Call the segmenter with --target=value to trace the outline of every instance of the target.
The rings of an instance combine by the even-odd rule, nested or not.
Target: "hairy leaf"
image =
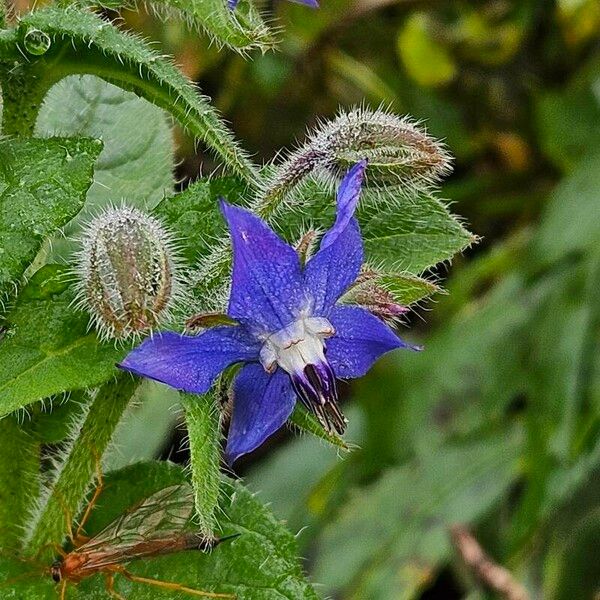
[[[50,479],[44,500],[33,514],[27,528],[26,544],[28,554],[42,559],[51,557],[56,544],[62,544],[69,533],[71,524],[68,520],[77,514],[93,476],[98,474],[97,470],[103,455],[112,437],[114,431],[139,384],[130,374],[122,372],[100,388],[90,399],[74,427],[74,437],[69,441],[50,475]]]
[[[173,187],[173,167],[174,161],[172,135],[164,112],[147,101],[93,76],[67,76],[51,89],[45,99],[37,121],[36,135],[43,137],[50,135],[82,135],[101,139],[104,145],[94,169],[94,181],[87,193],[86,204],[76,219],[65,228],[66,237],[72,238],[78,233],[81,223],[97,213],[101,207],[118,204],[122,202],[147,210],[151,209],[167,194],[171,194]],[[59,238],[52,241],[53,254],[70,249],[69,239]],[[144,127],[139,126],[140,121],[144,123]]]
[[[69,390],[75,390],[98,385],[114,376],[116,372],[114,365],[122,358],[126,350],[109,343],[100,343],[95,333],[88,330],[88,315],[72,308],[73,294],[69,281],[69,272],[64,266],[48,265],[37,272],[21,293],[15,306],[7,316],[9,330],[0,346],[0,415],[4,415],[35,401]]]
[[[34,506],[40,490],[39,470],[40,466],[40,441],[30,434],[26,425],[18,423],[16,418],[10,416],[0,420],[0,451],[2,459],[0,463],[0,549],[15,549],[19,547],[23,529],[27,516]]]
[[[476,240],[445,207],[441,201],[429,194],[416,197],[408,195],[402,190],[391,187],[383,189],[371,187],[363,190],[356,215],[361,227],[367,262],[373,266],[417,275],[440,262],[451,258]],[[332,194],[323,191],[322,187],[313,182],[304,186],[289,203],[271,209],[274,222],[289,240],[298,240],[307,226],[315,227],[322,231],[334,224],[335,202]]]
[[[92,182],[94,162],[103,146],[100,141],[80,138],[52,138],[54,139],[6,140],[0,142],[0,300],[19,281],[25,270],[35,258],[44,241],[74,217],[83,207],[86,192]]]

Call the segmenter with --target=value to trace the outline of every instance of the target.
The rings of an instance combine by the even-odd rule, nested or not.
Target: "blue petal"
[[[382,321],[364,309],[351,306],[335,306],[328,317],[335,329],[335,335],[327,341],[326,357],[338,378],[356,378],[365,375],[378,358],[388,352],[397,348],[404,348],[419,349],[404,342]]]
[[[316,0],[290,0],[295,3],[300,4],[311,7],[312,8],[319,8],[319,2]]]
[[[245,209],[230,205],[222,200],[221,209],[229,225],[233,248],[233,264],[232,285],[228,313],[231,317],[245,321],[265,332],[272,332],[283,328],[296,318],[300,310],[306,306],[307,300],[304,290],[300,262],[297,252],[278,236],[259,218]]]
[[[254,450],[285,423],[294,408],[296,397],[288,375],[279,368],[274,374],[268,374],[260,364],[251,364],[244,367],[235,380],[234,389],[234,404],[226,451],[227,460],[231,464],[241,456]]]
[[[337,237],[342,233],[353,218],[360,196],[362,186],[367,165],[367,160],[365,159],[354,165],[348,172],[340,184],[338,191],[336,205],[336,220],[331,229],[326,232],[321,241],[320,249],[322,250],[334,243]]]
[[[233,363],[241,361],[257,360],[261,345],[241,327],[222,326],[214,328],[196,336],[186,336],[172,332],[163,332],[149,338],[127,355],[119,367],[130,372],[167,384],[177,389],[192,393],[206,393],[220,372]]]
[[[314,301],[313,314],[326,316],[337,300],[355,280],[359,273],[363,262],[363,249],[359,226],[353,215],[360,196],[361,187],[366,167],[366,161],[361,161],[350,170],[340,185],[338,193],[336,221],[333,226],[324,236],[319,250],[306,266],[305,273],[305,285]]]
[[[227,0],[227,5],[230,10],[235,10],[239,2],[239,0]]]

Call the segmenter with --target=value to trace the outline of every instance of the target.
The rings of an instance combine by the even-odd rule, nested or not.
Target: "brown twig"
[[[489,557],[466,527],[460,524],[456,524],[450,527],[451,539],[456,550],[472,574],[486,587],[499,594],[507,600],[529,600],[529,594],[507,569],[497,564]]]

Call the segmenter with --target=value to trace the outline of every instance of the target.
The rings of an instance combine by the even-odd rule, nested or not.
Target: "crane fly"
[[[209,537],[198,532],[189,532],[185,528],[193,509],[193,493],[190,485],[182,484],[164,488],[139,503],[113,521],[98,534],[90,538],[82,538],[78,535],[74,541],[75,547],[70,553],[63,552],[61,558],[54,562],[50,569],[51,577],[60,587],[60,599],[65,600],[67,582],[76,584],[86,578],[99,573],[104,574],[108,593],[115,599],[125,600],[114,588],[114,576],[119,574],[132,581],[206,598],[236,598],[230,594],[222,594],[193,589],[178,583],[159,580],[134,575],[125,569],[124,565],[134,560],[158,556],[186,550],[208,551],[223,541],[239,536],[234,535],[221,538]]]

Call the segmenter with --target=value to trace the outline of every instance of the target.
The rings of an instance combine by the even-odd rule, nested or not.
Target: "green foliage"
[[[16,551],[21,543],[22,530],[26,525],[27,516],[34,507],[34,503],[39,491],[40,483],[38,475],[40,468],[40,444],[38,439],[22,427],[12,415],[0,420],[0,448],[5,456],[11,459],[0,461],[0,548],[11,548]],[[16,447],[18,452],[13,452]]]
[[[424,194],[417,197],[406,195],[405,190],[391,186],[382,189],[375,187],[363,190],[357,213],[364,242],[367,264],[417,275],[440,262],[449,259],[476,240],[449,212],[442,202],[432,195]],[[331,226],[334,220],[335,204],[331,194],[325,192],[312,182],[288,203],[272,208],[274,224],[291,240],[299,239],[306,225],[323,230]]]
[[[445,84],[452,80],[456,74],[456,63],[446,47],[431,36],[430,27],[425,14],[414,13],[405,23],[398,37],[398,50],[408,74],[420,84],[424,86],[433,86]]]
[[[573,77],[566,90],[550,90],[543,93],[537,102],[535,115],[540,136],[542,149],[557,166],[566,171],[572,170],[582,157],[599,147],[596,125],[600,116],[600,104],[596,91],[600,81],[600,61],[593,61]]]
[[[111,24],[90,12],[71,8],[66,10],[52,7],[31,13],[23,17],[12,39],[4,39],[4,56],[20,57],[17,50],[20,38],[33,28],[44,32],[51,39],[51,46],[45,54],[35,59],[23,55],[17,66],[10,60],[10,67],[6,64],[0,78],[9,84],[9,91],[20,79],[27,80],[33,100],[40,100],[54,83],[70,74],[94,74],[123,88],[134,92],[166,110],[193,135],[201,139],[222,158],[225,164],[251,184],[256,180],[255,170],[220,119],[206,97],[199,95],[190,83],[175,66],[154,51],[140,39],[122,32]],[[39,106],[34,113],[21,114],[18,107],[20,98],[5,94],[5,103],[3,115],[5,133],[32,131]]]
[[[138,384],[130,375],[122,373],[112,381],[99,388],[95,396],[89,400],[88,405],[78,421],[73,423],[73,433],[62,456],[58,460],[58,464],[46,495],[38,509],[32,512],[31,519],[28,523],[28,538],[26,542],[28,555],[40,558],[48,558],[52,556],[56,545],[60,546],[71,531],[73,524],[71,520],[80,510],[82,501],[92,479],[100,474],[102,456],[111,440],[115,429]]]
[[[454,522],[468,523],[482,517],[506,492],[514,475],[519,446],[516,437],[510,433],[458,447],[445,446],[418,460],[387,472],[374,484],[354,494],[337,517],[325,528],[317,557],[318,565],[316,576],[329,590],[348,588],[348,598],[409,598],[426,582],[437,564],[449,556],[450,550],[447,529]],[[384,513],[385,519],[378,518]]]
[[[276,8],[287,28],[281,53],[246,61],[208,48],[176,24],[173,15],[240,54],[272,45],[271,33],[250,0],[231,12],[222,0],[151,0],[148,5],[156,21],[127,1],[59,3],[21,16],[0,33],[0,79],[3,95],[3,150],[12,158],[0,166],[0,209],[15,203],[0,229],[0,293],[16,292],[0,309],[0,437],[4,460],[0,460],[0,596],[18,599],[57,598],[47,571],[56,550],[82,516],[98,464],[120,465],[176,450],[162,445],[180,407],[191,457],[188,471],[167,462],[135,464],[107,474],[105,488],[84,529],[92,536],[140,500],[169,485],[191,480],[197,510],[190,528],[242,535],[207,554],[192,551],[131,562],[133,573],[252,600],[317,598],[296,557],[300,551],[326,593],[348,599],[414,598],[434,582],[441,568],[466,595],[471,585],[454,574],[447,527],[454,522],[469,524],[487,549],[538,594],[557,599],[589,595],[597,575],[586,562],[596,539],[600,364],[598,357],[600,258],[597,250],[598,160],[594,130],[598,108],[596,59],[580,70],[571,64],[592,53],[590,26],[576,26],[579,12],[559,2],[543,23],[533,0],[515,6],[477,5],[386,6],[333,0],[317,12],[283,4]],[[265,199],[273,163],[261,171],[251,163],[215,109],[223,110],[262,160],[268,160],[319,115],[366,99],[372,106],[393,100],[394,110],[414,113],[457,154],[457,177],[444,192],[496,248],[482,251],[465,269],[462,257],[428,330],[415,328],[425,347],[424,353],[397,352],[383,360],[363,382],[340,388],[350,422],[344,439],[326,434],[313,416],[298,406],[289,427],[304,434],[262,460],[247,478],[299,534],[299,543],[243,485],[221,478],[221,398],[169,394],[158,384],[140,386],[113,366],[129,349],[102,343],[88,327],[88,315],[73,308],[73,276],[69,264],[73,242],[60,239],[78,232],[81,221],[105,205],[124,201],[152,212],[172,230],[190,278],[172,328],[181,329],[193,310],[224,310],[231,266],[228,234],[216,203],[220,196],[256,211],[292,244],[310,229],[322,232],[334,222],[334,185],[305,163],[300,185]],[[368,304],[359,294],[372,284],[386,301],[411,307],[438,293],[438,271],[476,240],[431,187],[437,177],[406,173],[405,153],[419,155],[426,171],[434,167],[422,133],[402,146],[366,143],[337,158],[343,169],[365,153],[374,160],[358,212],[367,258],[364,279],[344,300]],[[219,159],[225,176],[202,177],[176,194],[173,177],[198,178],[190,143],[201,140]],[[126,599],[177,598],[183,593],[139,585],[117,576],[116,590]],[[157,39],[216,100],[201,96],[180,70],[127,27]],[[67,598],[108,598],[101,573],[69,588]],[[539,207],[559,174],[570,172],[543,211]],[[433,142],[438,152],[438,175],[448,169],[444,147]],[[517,224],[531,224],[503,243],[497,240]],[[168,114],[193,140],[170,130]],[[118,26],[107,20],[113,9],[123,9]],[[560,81],[548,81],[546,71],[560,71]],[[26,408],[22,424],[11,413]],[[14,182],[27,179],[26,196]],[[217,166],[201,155],[208,171]]]
[[[133,562],[127,568],[136,575],[169,581],[176,581],[193,588],[224,593],[235,593],[240,600],[264,600],[286,597],[301,600],[316,600],[317,596],[305,579],[296,558],[296,545],[293,537],[240,483],[223,480],[224,493],[219,525],[223,534],[240,533],[240,538],[225,542],[209,554],[192,551]],[[108,474],[104,491],[86,526],[86,532],[90,535],[97,533],[125,511],[157,491],[166,487],[184,482],[186,477],[181,469],[171,463],[138,463]],[[11,584],[3,583],[3,597],[36,598],[52,598],[55,593],[51,586],[23,581]],[[144,600],[150,598],[171,598],[179,595],[153,587],[128,582],[118,576],[116,590],[133,600]],[[100,575],[85,580],[69,590],[69,598],[103,599],[107,597],[104,580]],[[18,562],[6,561],[0,568],[9,575],[17,571]],[[189,527],[197,528],[193,521]]]
[[[244,54],[256,49],[260,49],[264,52],[272,48],[274,44],[274,34],[263,21],[257,8],[250,2],[241,2],[235,12],[228,9],[226,3],[215,0],[194,0],[190,1],[174,0],[153,0],[147,5],[163,19],[178,18],[196,31],[204,31],[218,46],[225,46]],[[137,2],[130,0],[76,0],[75,4],[82,6],[98,6],[115,10],[123,8],[134,9]]]
[[[172,134],[164,112],[131,92],[127,92],[96,77],[86,75],[66,77],[50,89],[40,110],[35,132],[40,137],[56,135],[88,136],[102,140],[103,148],[94,167],[94,180],[87,193],[85,206],[76,219],[70,221],[64,229],[66,237],[56,237],[51,241],[54,255],[61,254],[66,257],[65,252],[73,250],[73,239],[79,232],[81,223],[86,221],[103,207],[123,202],[142,209],[151,209],[167,194],[172,193],[173,181],[172,165],[174,160]],[[143,122],[145,127],[138,127],[139,122]]]
[[[180,394],[181,401],[185,411],[185,417],[190,447],[190,464],[191,476],[194,486],[197,520],[200,530],[210,535],[215,531],[216,523],[216,515],[219,503],[220,477],[220,413],[219,396],[217,390],[201,396],[195,396],[187,394]]]
[[[0,234],[2,241],[0,252],[0,298],[5,297],[20,281],[26,268],[36,256],[45,240],[75,216],[84,205],[86,192],[92,181],[94,163],[103,146],[98,140],[54,138],[45,140],[0,140],[1,165],[0,170]]]
[[[0,414],[5,415],[31,403],[62,392],[96,386],[113,377],[116,371],[114,366],[126,352],[126,348],[117,348],[111,343],[100,343],[95,332],[88,330],[88,318],[86,314],[73,308],[74,293],[70,282],[72,275],[67,268],[56,265],[49,265],[37,271],[20,295],[14,307],[6,316],[8,331],[0,346]]]
[[[404,199],[400,191],[387,190],[380,195],[376,192],[366,192],[357,218],[361,224],[367,259],[375,264],[416,274],[420,273],[440,262],[449,259],[476,240],[447,210],[440,201],[432,197],[426,197]]]
[[[334,433],[330,433],[324,430],[315,416],[298,403],[289,418],[289,423],[299,429],[300,431],[309,433],[328,442],[334,446],[344,450],[349,450],[348,446],[341,437]]]

